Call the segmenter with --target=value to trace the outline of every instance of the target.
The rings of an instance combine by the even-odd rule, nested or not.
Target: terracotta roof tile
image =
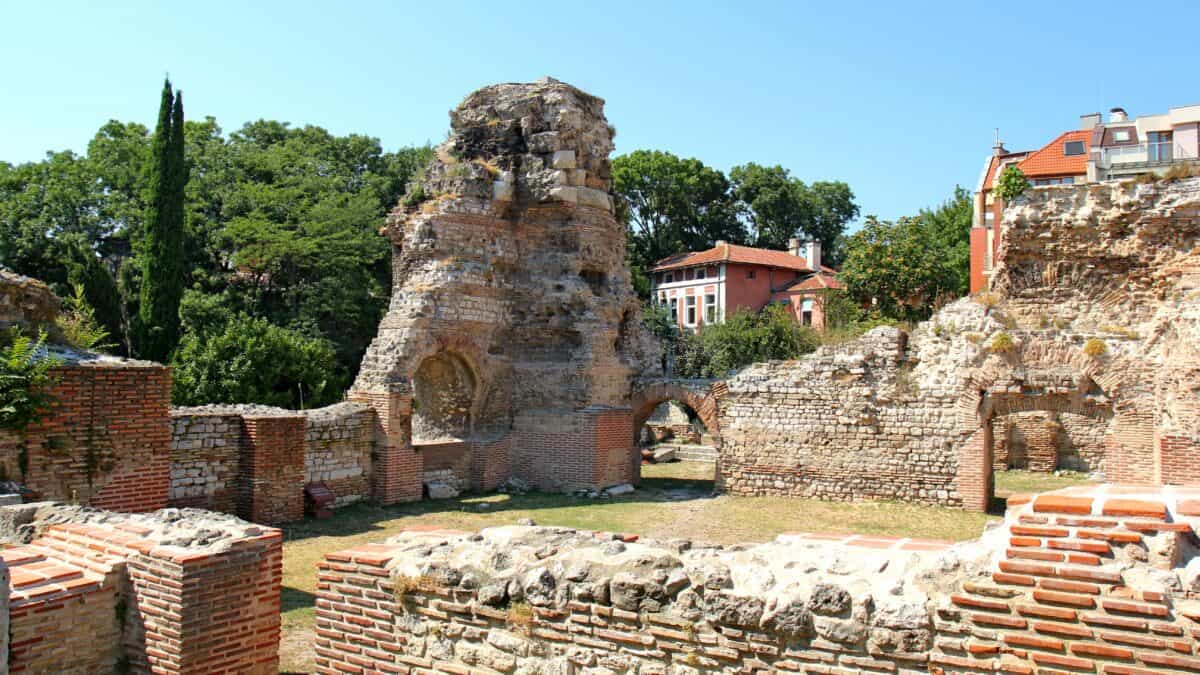
[[[1092,130],[1075,130],[1064,133],[1040,149],[1033,152],[1016,165],[1028,177],[1085,175],[1087,171],[1087,162],[1092,140]],[[1084,153],[1079,155],[1064,156],[1063,145],[1071,141],[1081,141],[1084,145]]]
[[[756,265],[807,272],[811,271],[804,258],[782,251],[749,247],[731,244],[721,244],[708,250],[681,254],[662,259],[652,268],[651,272],[657,272],[718,263],[735,263]]]
[[[784,290],[789,291],[818,290],[827,289],[841,289],[845,287],[840,283],[833,274],[824,271],[820,274],[814,274],[792,284]]]

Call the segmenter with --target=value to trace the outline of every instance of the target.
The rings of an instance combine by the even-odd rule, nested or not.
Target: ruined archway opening
[[[985,499],[989,511],[1003,513],[1008,496],[1019,493],[1042,492],[1103,479],[1107,442],[1113,419],[1111,405],[1093,383],[1087,383],[1075,392],[1033,396],[1025,394],[984,394],[981,407],[981,433],[976,435]]]
[[[641,470],[643,486],[669,488],[684,487],[709,493],[715,489],[718,453],[718,442],[715,435],[707,426],[698,411],[686,402],[676,399],[667,399],[657,404],[635,431],[635,450],[642,465]]]
[[[470,436],[472,408],[476,390],[475,376],[463,358],[450,352],[441,352],[422,361],[413,377],[413,399],[412,436],[414,444],[425,443],[433,441],[462,440]]]

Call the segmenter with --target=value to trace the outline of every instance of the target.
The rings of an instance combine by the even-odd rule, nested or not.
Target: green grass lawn
[[[284,527],[283,632],[281,655],[283,671],[311,673],[316,565],[325,553],[371,542],[379,542],[414,525],[430,525],[471,531],[530,518],[539,524],[596,530],[636,533],[651,538],[680,538],[720,543],[769,541],[781,533],[798,531],[876,534],[935,539],[966,540],[978,537],[985,522],[998,516],[894,502],[841,503],[783,497],[746,497],[712,496],[713,465],[680,462],[643,466],[643,482],[635,493],[611,499],[592,499],[554,494],[533,493],[519,496],[492,494],[385,507],[361,504],[339,509],[334,517],[322,521],[308,520]],[[1081,475],[1057,476],[1010,470],[996,475],[996,496],[1054,489],[1081,482]]]

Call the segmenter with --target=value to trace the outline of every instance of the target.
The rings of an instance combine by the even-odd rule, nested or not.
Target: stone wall
[[[12,643],[9,672],[136,672],[181,673],[212,672],[269,673],[277,672],[282,562],[281,532],[213,513],[167,510],[151,515],[126,515],[52,504],[33,504],[0,509],[5,536],[19,544],[0,553],[12,570],[13,584],[9,595]]]
[[[0,332],[16,328],[33,335],[44,329],[52,338],[59,334],[55,322],[62,303],[44,282],[17,274],[6,268],[0,267]]]
[[[792,494],[837,499],[892,498],[986,509],[990,499],[993,466],[1023,465],[1038,470],[1103,470],[1109,481],[1196,484],[1200,463],[1200,185],[1198,179],[1148,185],[1097,185],[1029,191],[1005,211],[993,293],[953,302],[907,335],[879,328],[858,340],[821,350],[794,362],[751,365],[730,377],[718,406],[721,441],[718,481],[725,490],[738,494]]]
[[[962,503],[956,489],[957,461],[952,441],[958,432],[957,392],[949,386],[922,391],[918,375],[908,361],[907,335],[896,328],[877,328],[853,343],[825,348],[799,361],[758,364],[747,368],[727,381],[728,392],[720,399],[721,443],[717,484],[725,491],[741,495],[792,495],[842,500],[877,498],[952,505]]]
[[[374,441],[375,427],[375,416],[369,407],[361,404],[345,403],[305,412],[306,424],[305,455],[306,483],[323,482],[335,493],[339,506],[370,497],[371,455]]]
[[[231,410],[223,413],[216,410],[193,410],[185,408],[171,409],[172,434],[170,506],[202,508],[224,513],[234,513],[236,501],[236,486],[243,436],[241,415]]]
[[[10,479],[18,481],[43,498],[69,500],[122,511],[148,511],[164,507],[168,500],[171,427],[167,412],[170,396],[170,372],[166,367],[153,363],[128,360],[56,348],[51,352],[62,359],[62,364],[51,371],[52,383],[48,391],[53,401],[42,420],[28,426],[23,435],[5,434],[0,440],[0,472]]]
[[[503,527],[478,533],[410,532],[386,542],[328,554],[321,566],[317,605],[317,656],[320,673],[354,669],[531,672],[706,672],[710,671],[877,672],[1032,672],[1045,669],[1134,675],[1200,670],[1196,635],[1200,633],[1200,561],[1191,545],[1200,516],[1196,492],[1098,490],[1015,498],[1003,524],[976,541],[959,544],[864,536],[784,535],[767,544],[718,547],[683,541],[653,542],[561,528]]]

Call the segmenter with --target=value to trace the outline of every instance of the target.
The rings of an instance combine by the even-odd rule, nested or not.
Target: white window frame
[[[668,300],[668,304],[670,311],[672,315],[672,321],[676,323],[679,321],[678,306],[678,298],[674,296],[670,296]]]
[[[698,319],[696,296],[694,295],[685,296],[684,321],[685,326],[693,327],[697,325],[697,317]]]
[[[706,293],[704,296],[703,313],[704,319],[706,324],[714,324],[720,320],[717,313],[717,296],[715,292],[713,293]]]

